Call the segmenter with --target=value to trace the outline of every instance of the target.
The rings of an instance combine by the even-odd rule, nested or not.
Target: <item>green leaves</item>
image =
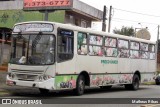
[[[118,34],[128,36],[134,36],[135,35],[135,31],[134,31],[133,27],[124,27],[123,25],[121,29],[118,29],[116,28],[112,31],[116,34]]]

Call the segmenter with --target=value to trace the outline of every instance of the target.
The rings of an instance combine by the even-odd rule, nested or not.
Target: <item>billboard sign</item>
[[[50,10],[55,9],[53,10],[58,9],[71,9],[72,4],[72,0],[24,0],[24,4],[23,9],[26,10]]]

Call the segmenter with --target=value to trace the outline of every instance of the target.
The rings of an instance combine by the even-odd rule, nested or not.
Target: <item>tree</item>
[[[127,36],[134,36],[135,35],[135,31],[134,31],[133,27],[124,27],[123,25],[121,29],[118,29],[116,28],[112,31],[116,34],[119,34]]]

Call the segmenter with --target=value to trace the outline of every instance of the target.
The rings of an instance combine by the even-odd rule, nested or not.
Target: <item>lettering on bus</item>
[[[13,30],[13,32],[41,32],[39,31],[44,32],[52,32],[53,30],[54,29],[52,24],[44,23],[27,23],[25,24],[20,24],[15,26]]]
[[[118,64],[118,60],[101,60],[101,64]]]

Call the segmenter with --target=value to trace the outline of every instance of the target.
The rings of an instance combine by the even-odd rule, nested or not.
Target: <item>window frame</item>
[[[88,33],[79,31],[77,33],[77,54],[80,55],[85,55],[85,57],[88,53],[89,49],[88,46],[89,48],[88,44],[89,40],[88,42]],[[78,34],[81,33],[86,34],[87,38],[86,36],[86,44],[82,43],[82,45],[86,45],[87,47],[87,53],[85,54],[79,54],[78,49]]]
[[[74,44],[75,46],[74,41],[74,37],[75,39],[74,34],[75,34],[74,30],[63,28],[59,28],[61,27],[57,28],[57,42],[56,51],[57,49],[56,55],[57,57],[56,58],[58,63],[65,62],[69,60],[72,60],[74,57]],[[72,58],[65,60],[67,59],[63,60],[59,60],[59,56],[57,55],[62,54],[66,54],[64,53],[60,53],[59,50],[58,50],[60,45],[57,43],[59,43],[58,38],[60,35],[60,30],[72,31],[73,35],[72,37],[70,36],[69,38],[73,38],[73,53],[71,54],[72,56]],[[67,55],[69,55],[68,53]],[[67,37],[66,36],[66,38],[67,38]]]
[[[143,59],[148,60],[149,58],[149,43],[141,42],[140,41],[140,48],[139,52],[141,55],[141,52],[147,52],[147,56],[148,54],[147,58],[144,58],[140,57],[140,59]],[[146,51],[141,50],[141,43],[143,44],[147,44],[148,46],[148,50],[147,51],[145,50]]]
[[[149,58],[147,59],[152,60],[156,60],[156,45],[154,44],[150,44],[147,46],[154,45],[154,52],[150,52],[149,48],[148,46]],[[150,54],[153,53],[155,54],[155,58],[153,59],[150,58]]]
[[[103,48],[104,44],[103,46],[104,42],[104,37],[101,35],[92,33],[88,33],[88,55],[91,56],[97,56],[102,57],[104,55]],[[102,54],[103,55],[90,55],[89,52],[90,54],[89,47],[90,46],[96,46],[101,48]],[[92,36],[101,37],[102,39],[102,45],[100,45],[90,44],[90,36]]]
[[[117,42],[118,40],[117,45],[118,53],[118,58],[130,58],[130,43],[129,45],[130,41],[131,40],[121,38],[118,38]],[[120,48],[118,43],[119,41],[119,40],[123,40],[128,42],[128,49],[122,48]],[[128,54],[129,54],[128,57],[120,57],[119,54],[119,49],[128,50],[129,51]]]
[[[106,36],[104,37],[104,52],[107,50],[107,48],[112,48],[113,49],[114,48],[114,49],[117,49],[117,55],[116,56],[108,56],[107,55],[103,53],[103,54],[105,57],[115,57],[115,58],[118,57],[118,39],[115,37]],[[111,38],[116,40],[116,46],[114,47],[113,46],[107,46],[105,45],[106,38]],[[105,48],[106,48],[106,49]]]
[[[129,43],[130,47],[130,58],[133,59],[141,59],[139,53],[140,55],[140,42],[136,41],[132,41],[132,39]],[[139,44],[139,49],[138,50],[136,49],[131,49],[131,42],[135,42]],[[138,58],[132,58],[131,55],[131,51],[138,51]]]

